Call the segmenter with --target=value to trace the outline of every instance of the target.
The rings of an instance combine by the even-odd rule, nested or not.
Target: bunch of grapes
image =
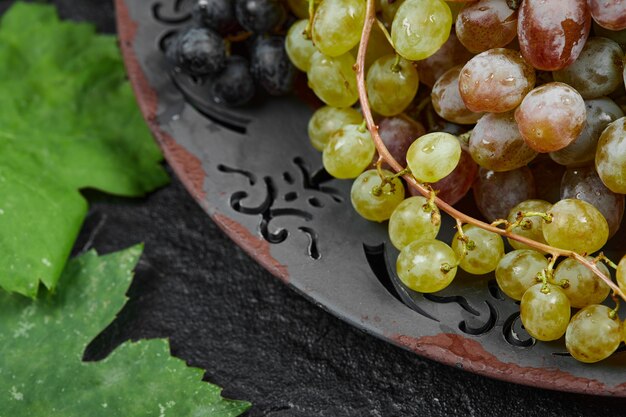
[[[277,0],[198,0],[192,9],[193,24],[178,33],[168,40],[166,47],[166,56],[176,69],[194,77],[201,82],[210,81],[212,98],[215,102],[230,106],[240,106],[249,102],[254,96],[258,86],[271,95],[278,96],[286,94],[291,91],[296,71],[285,52],[285,37],[281,34],[284,25],[288,24],[287,12],[283,4]]]
[[[597,362],[611,355],[625,338],[626,330],[616,313],[626,288],[626,257],[616,265],[600,252],[609,238],[617,233],[623,216],[626,187],[626,131],[623,47],[626,43],[626,2],[593,0],[489,0],[467,1],[419,0],[289,0],[289,8],[301,19],[292,25],[286,37],[286,52],[295,66],[307,74],[309,86],[326,105],[314,113],[308,126],[312,146],[321,151],[325,169],[337,179],[354,179],[350,200],[361,217],[378,222],[388,221],[389,238],[398,251],[397,274],[409,289],[425,293],[440,291],[453,281],[458,268],[476,276],[494,272],[501,291],[520,303],[521,321],[530,335],[543,342],[565,337],[566,347],[573,357],[584,362]],[[471,189],[484,221],[473,218],[452,207]],[[458,230],[450,243],[438,240],[443,210],[456,220]],[[617,283],[612,281],[608,266],[615,269]]]

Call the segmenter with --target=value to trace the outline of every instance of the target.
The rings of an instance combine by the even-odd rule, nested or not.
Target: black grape
[[[233,31],[237,28],[237,22],[235,16],[234,3],[230,0],[198,0],[194,6],[192,12],[192,14],[196,22],[203,26],[214,30],[223,35],[225,35]]]
[[[237,20],[242,27],[249,31],[259,34],[267,32],[279,25],[286,15],[284,7],[278,0],[236,0],[235,6],[236,16]]]
[[[219,73],[224,69],[226,62],[226,57],[225,44],[222,38],[218,34],[211,30],[206,28],[192,28],[187,29],[182,32],[172,41],[168,45],[168,49],[166,55],[171,62],[185,72],[192,75],[215,75]]]
[[[269,94],[277,96],[286,94],[291,91],[296,73],[295,67],[291,63],[284,48],[284,37],[279,36],[260,37],[253,43],[250,55],[251,65],[251,71],[254,78]]]
[[[254,81],[250,73],[248,62],[241,56],[234,55],[227,58],[225,70],[214,80],[213,87],[214,100],[218,103],[222,103],[232,106],[239,106],[244,104],[251,100],[255,93],[255,88]]]

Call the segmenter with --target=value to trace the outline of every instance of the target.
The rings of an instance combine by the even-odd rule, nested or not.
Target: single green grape
[[[323,152],[323,164],[328,173],[336,178],[343,179],[356,178],[371,164],[375,151],[375,145],[368,130],[358,125],[345,125],[335,132],[331,137]]]
[[[406,157],[408,165],[414,177],[422,182],[432,183],[436,182],[450,174],[456,167],[460,159],[462,150],[458,139],[453,135],[443,132],[434,132],[422,136],[413,142],[409,148]]]
[[[616,279],[619,287],[624,291],[626,291],[626,255],[624,255],[619,262],[616,271]]]
[[[598,304],[606,299],[610,291],[610,287],[595,274],[579,262],[571,258],[567,258],[560,263],[554,272],[554,280],[559,285],[563,280],[567,280],[569,284],[562,290],[568,297],[573,308],[580,308],[594,304]],[[599,262],[595,265],[608,277],[610,277],[610,273],[607,267],[603,263]],[[587,260],[593,261],[593,258],[587,256]]]
[[[315,52],[311,58],[310,67],[308,74],[308,81],[310,86],[318,97],[327,104],[334,107],[350,107],[358,100],[358,92],[356,80],[356,74],[353,68],[355,64],[355,59],[352,54],[348,53],[335,57],[329,57],[319,52]]]
[[[527,289],[538,283],[537,275],[547,268],[548,262],[544,255],[536,251],[528,249],[519,249],[507,253],[500,261],[495,272],[495,277],[500,289],[507,295],[515,300],[521,300]]]
[[[392,214],[389,220],[388,230],[390,239],[393,245],[399,250],[401,250],[413,241],[427,239],[434,239],[437,235],[440,229],[440,221],[433,222],[433,210],[437,215],[440,211],[436,205],[429,206],[427,199],[421,196],[415,196],[406,199],[398,205]]]
[[[360,124],[363,119],[361,115],[358,111],[351,107],[339,108],[324,106],[315,111],[309,121],[308,126],[308,135],[313,147],[319,151],[323,151],[331,136],[342,127],[349,124]]]
[[[504,243],[502,238],[497,234],[483,229],[475,225],[467,224],[462,227],[463,232],[469,241],[467,253],[463,255],[465,249],[463,243],[459,238],[461,233],[457,232],[454,237],[451,246],[457,256],[460,260],[459,265],[465,271],[475,275],[480,275],[488,273],[495,270],[504,254]]]
[[[431,293],[439,291],[447,287],[455,277],[457,260],[455,253],[449,246],[440,241],[432,239],[414,241],[403,248],[397,260],[396,268],[398,275],[403,283],[412,290],[424,293]]]
[[[533,337],[538,340],[545,341],[549,341],[559,339],[566,331],[570,318],[571,313],[569,300],[560,287],[550,284],[546,285],[548,289],[547,293],[542,292],[543,283],[539,283],[527,289],[522,298],[520,304],[520,317],[525,330]]]
[[[396,55],[387,55],[375,61],[367,73],[366,82],[368,95],[371,107],[376,112],[384,116],[392,116],[401,113],[413,100],[418,89],[419,81],[419,77],[416,68],[406,60],[402,59],[396,64]]]
[[[449,7],[443,0],[406,0],[398,9],[393,20],[391,31],[392,40],[397,52],[406,59],[413,61],[425,59],[432,55],[445,43],[449,36],[452,23],[452,15]]]
[[[574,252],[591,254],[602,248],[608,239],[609,231],[607,221],[599,211],[592,205],[582,200],[574,199],[564,199],[553,205],[549,212],[552,216],[552,222],[543,221],[542,225],[544,238],[549,245]]]
[[[388,220],[398,205],[404,200],[405,194],[405,190],[401,180],[398,178],[393,178],[390,184],[386,184],[381,187],[382,181],[376,169],[364,171],[354,182],[351,189],[351,201],[354,208],[362,217],[368,220],[380,222]],[[383,170],[383,174],[387,177],[394,175],[391,171]],[[380,193],[377,195],[375,188],[378,187]]]
[[[288,56],[292,63],[300,70],[306,72],[310,69],[311,61],[312,56],[317,50],[311,40],[306,37],[304,31],[308,23],[308,20],[299,20],[290,27],[285,40],[285,49]]]
[[[538,216],[524,217],[523,223],[510,229],[512,233],[525,237],[537,242],[546,244],[547,243],[543,235],[542,217]],[[545,200],[525,200],[514,207],[509,213],[507,220],[513,224],[516,220],[518,212],[527,213],[533,212],[542,213],[546,213],[553,205]],[[532,248],[509,237],[508,242],[515,249],[532,249]]]
[[[611,319],[611,310],[608,306],[594,304],[586,307],[577,312],[572,318],[565,335],[566,348],[573,357],[581,362],[592,363],[605,359],[615,352],[621,341],[622,337],[622,332],[620,320],[616,317]]]
[[[312,35],[314,44],[324,54],[328,56],[338,56],[347,53],[359,42],[361,35],[365,19],[366,5],[363,0],[324,0],[316,10],[313,22],[313,31]]]

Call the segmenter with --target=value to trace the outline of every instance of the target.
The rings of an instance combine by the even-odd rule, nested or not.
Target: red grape
[[[561,69],[573,63],[579,55],[590,32],[591,16],[586,0],[524,0],[519,8],[518,25],[518,37],[522,54],[527,62],[539,69],[551,71]]]
[[[523,201],[534,198],[535,194],[535,184],[533,176],[529,168],[525,167],[511,171],[501,172],[496,172],[480,167],[476,180],[473,185],[474,198],[478,208],[485,218],[490,222],[500,219],[506,219],[511,209]]]
[[[499,0],[481,0],[477,2],[469,4],[463,7],[459,13],[456,20],[455,29],[460,42],[470,51],[476,53],[482,52],[493,48],[504,47],[516,37],[517,33],[517,12],[508,7],[505,1]]]
[[[529,146],[539,152],[549,152],[556,151],[565,147],[575,140],[580,134],[585,126],[586,114],[585,104],[579,93],[567,84],[552,82],[534,89],[527,95],[515,112],[515,116],[520,132]]]

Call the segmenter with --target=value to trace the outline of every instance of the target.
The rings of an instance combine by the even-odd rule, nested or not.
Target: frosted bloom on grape
[[[585,100],[586,112],[586,121],[584,129],[578,137],[566,147],[560,150],[550,153],[550,157],[557,163],[570,167],[576,167],[586,165],[594,161],[598,142],[601,134],[610,123],[625,116],[622,110],[612,99],[605,97],[589,100]]]
[[[609,39],[598,37],[593,37],[588,39],[578,59],[569,66],[553,73],[554,80],[568,84],[577,90],[583,98],[588,99],[597,98],[611,93],[622,84],[623,58],[624,53],[621,48],[616,42]]]
[[[526,95],[514,114],[521,134],[529,146],[539,152],[549,152],[556,151],[565,147],[574,141],[580,134],[585,126],[586,112],[584,100],[576,90],[566,84],[556,82],[552,82],[536,88]]]
[[[437,114],[448,121],[460,124],[474,124],[482,117],[483,113],[477,113],[467,108],[461,96],[459,89],[459,76],[462,66],[459,65],[448,70],[438,79],[433,87],[431,94],[432,105]]]
[[[602,27],[614,31],[618,31],[626,29],[626,3],[622,0],[588,0],[591,14],[595,22]]]
[[[517,12],[513,10],[502,0],[482,0],[474,3],[468,3],[462,8],[457,17],[455,27],[456,33],[463,45],[470,51],[476,53],[482,52],[493,48],[504,47],[516,37],[517,33]]]
[[[534,68],[525,62],[518,51],[502,48],[495,48],[479,54],[468,61],[462,69],[458,80],[460,94],[467,108],[475,112],[492,112],[497,113],[506,112],[514,109],[518,106],[529,91],[534,87],[536,79]]]
[[[505,113],[488,113],[479,120],[472,132],[469,143],[469,150],[473,160],[482,167],[496,171],[507,171],[523,167],[536,157],[537,152],[528,146],[520,134],[513,112]]]
[[[525,60],[536,68],[551,71],[563,68],[573,63],[579,55],[590,32],[591,16],[585,0],[524,0],[518,10],[518,38],[521,52]]]

